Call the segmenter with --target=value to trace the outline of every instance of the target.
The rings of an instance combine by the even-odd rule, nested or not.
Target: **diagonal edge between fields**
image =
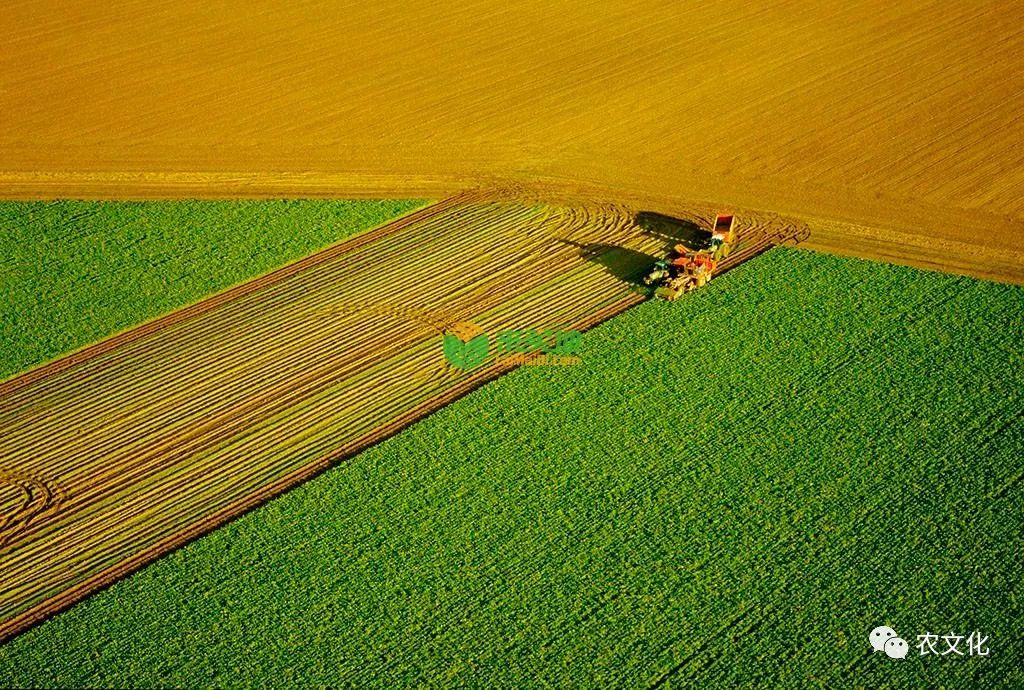
[[[454,206],[472,200],[476,194],[472,192],[463,192],[415,209],[375,227],[259,276],[233,286],[195,302],[108,336],[101,340],[64,354],[48,362],[0,381],[0,398],[88,359],[99,356],[124,344],[136,341],[162,329],[208,312],[222,305],[376,240],[398,231],[408,226],[444,212]]]
[[[274,482],[186,528],[96,574],[0,624],[0,645],[31,627],[64,610],[88,596],[108,587],[152,562],[281,495],[288,490],[311,479],[331,467],[384,440],[466,394],[518,367],[518,365],[483,369],[438,396],[431,398],[382,425],[363,437],[304,465]],[[631,293],[582,320],[576,327],[580,330],[587,330],[646,300],[647,295]]]

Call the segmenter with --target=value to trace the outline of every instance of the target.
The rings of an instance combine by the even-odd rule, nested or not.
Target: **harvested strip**
[[[489,334],[508,329],[584,329],[645,298],[611,259],[617,252],[651,261],[672,243],[671,238],[644,231],[630,208],[479,192],[462,194],[209,299],[0,384],[0,636],[7,637],[117,577],[359,450],[509,368],[493,354],[473,370],[456,369],[444,361],[442,334],[460,322],[472,322]],[[751,218],[740,230],[740,242],[724,269],[790,236],[777,221]],[[710,209],[695,209],[687,220],[706,222]]]

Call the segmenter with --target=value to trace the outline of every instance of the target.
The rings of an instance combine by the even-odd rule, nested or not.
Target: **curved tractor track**
[[[471,322],[487,333],[516,328],[585,329],[646,298],[601,258],[623,250],[655,259],[672,243],[637,226],[632,208],[519,197],[513,189],[502,192],[469,192],[440,202],[264,276],[0,384],[0,637],[6,638],[94,590],[386,436],[509,368],[492,356],[475,369],[460,370],[445,363],[441,335],[461,322]],[[741,227],[741,240],[726,268],[796,234],[777,218]],[[707,223],[711,209],[692,209],[681,215]]]

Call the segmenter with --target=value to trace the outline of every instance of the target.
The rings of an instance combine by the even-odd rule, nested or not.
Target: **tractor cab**
[[[649,286],[658,284],[671,275],[671,268],[667,260],[663,259],[657,261],[644,279],[644,284]]]

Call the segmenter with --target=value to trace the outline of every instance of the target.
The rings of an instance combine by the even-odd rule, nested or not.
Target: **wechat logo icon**
[[[870,633],[869,641],[875,652],[884,652],[889,658],[898,660],[905,659],[908,653],[909,649],[908,643],[897,635],[893,628],[886,626],[880,626],[873,629]]]

